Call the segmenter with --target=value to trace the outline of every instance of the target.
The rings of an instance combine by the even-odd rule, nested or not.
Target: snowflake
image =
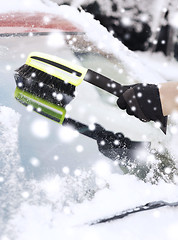
[[[78,145],[76,148],[76,151],[80,153],[81,152],[83,152],[84,148],[82,145]]]

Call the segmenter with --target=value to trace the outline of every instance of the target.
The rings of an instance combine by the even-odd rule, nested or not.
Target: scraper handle
[[[118,97],[123,93],[123,89],[124,90],[122,85],[114,81],[109,78],[89,69],[88,70],[84,78],[85,81],[110,93]]]

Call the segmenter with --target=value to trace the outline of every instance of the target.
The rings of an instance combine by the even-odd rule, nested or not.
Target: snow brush
[[[60,70],[55,72],[55,69],[49,67],[47,68],[45,64],[36,62],[31,61],[32,57],[39,57],[39,55],[33,53],[27,60],[26,64],[19,68],[16,72],[14,76],[17,86],[15,90],[15,97],[19,102],[25,106],[31,106],[32,110],[62,125],[71,127],[76,130],[80,133],[97,141],[97,144],[103,136],[105,139],[108,133],[110,138],[110,132],[106,130],[99,125],[95,123],[95,129],[91,130],[89,126],[70,118],[65,117],[66,112],[65,107],[74,97],[75,86],[65,81],[60,80],[58,74],[61,73]],[[123,140],[119,139],[120,145],[117,147],[121,149],[122,156],[130,155],[130,153],[142,148],[148,149],[151,143],[147,142],[131,141],[130,139],[123,137]],[[118,136],[112,133],[116,139]],[[44,56],[44,54],[40,55],[40,57]],[[44,70],[39,70],[39,68]]]
[[[47,100],[56,104],[63,106],[67,105],[75,96],[75,88],[82,83],[83,80],[106,91],[119,97],[123,91],[123,86],[112,80],[96,72],[60,58],[55,56],[50,55],[38,52],[32,52],[28,57],[25,64],[15,71],[23,78],[27,79],[27,81],[23,81],[23,85],[17,80],[17,86],[23,90],[28,89],[31,93],[35,93],[40,97],[42,97]],[[39,87],[43,88],[43,95],[40,94]],[[29,84],[32,86],[29,88]]]
[[[82,83],[83,80],[93,85],[114,95],[119,98],[124,91],[128,88],[128,86],[124,86],[94,71],[72,63],[61,58],[43,53],[37,52],[32,52],[28,57],[25,64],[15,71],[17,71],[17,75],[21,77],[16,77],[17,87],[31,93],[50,102],[59,106],[65,107],[75,96],[75,88]],[[164,118],[160,120],[158,118],[157,121],[161,123],[160,127],[163,132],[166,133],[165,119]],[[140,116],[143,115],[141,109],[138,108]]]

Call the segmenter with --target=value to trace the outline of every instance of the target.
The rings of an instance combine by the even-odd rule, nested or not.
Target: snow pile
[[[149,67],[142,63],[141,59],[137,55],[131,51],[126,47],[117,39],[112,36],[112,34],[107,31],[104,27],[100,25],[99,21],[94,20],[92,15],[83,11],[80,13],[74,8],[66,6],[61,6],[57,9],[61,15],[74,23],[81,26],[89,39],[96,44],[97,47],[102,50],[103,48],[108,54],[110,53],[120,60],[124,66],[128,71],[128,73],[133,81],[144,82],[155,83],[164,82],[165,80],[159,74],[153,73],[150,71]],[[82,18],[82,23],[81,21]]]
[[[0,213],[0,232],[2,231],[1,228],[4,230],[5,226],[2,222],[6,222],[8,218],[15,210],[19,204],[20,191],[22,186],[21,186],[23,179],[23,169],[20,165],[20,158],[18,152],[18,129],[19,121],[20,117],[18,113],[11,109],[0,105],[0,200],[1,204]]]
[[[107,224],[96,225],[92,227],[87,224],[91,222],[103,217],[111,216],[122,211],[148,202],[162,199],[166,201],[178,200],[177,185],[167,184],[163,182],[158,185],[153,185],[139,181],[134,176],[121,176],[111,173],[104,177],[100,177],[96,179],[96,184],[102,181],[106,183],[104,187],[97,191],[90,201],[87,197],[82,203],[76,203],[76,197],[70,199],[68,193],[72,190],[80,195],[83,190],[83,194],[87,188],[81,186],[85,186],[85,177],[79,180],[73,179],[74,185],[69,185],[71,178],[60,178],[57,176],[49,177],[43,181],[34,184],[33,189],[40,189],[44,192],[34,194],[34,192],[31,200],[26,200],[17,214],[9,223],[9,227],[13,230],[16,235],[16,239],[21,240],[31,240],[29,239],[40,240],[42,239],[47,240],[52,239],[56,240],[60,238],[67,240],[100,239],[105,240],[112,237],[113,240],[118,240],[118,234],[120,239],[158,239],[171,240],[176,240],[178,235],[178,224],[177,220],[178,209],[174,209],[165,208],[153,210],[149,212],[136,214],[126,218]],[[64,185],[65,180],[68,184]]]
[[[3,106],[0,106],[0,156],[0,163],[3,167],[4,165],[3,169],[5,169],[4,173],[6,178],[9,174],[9,172],[13,171],[16,166],[16,160],[19,158],[18,153],[18,126],[20,117],[18,113],[11,109]],[[2,169],[3,168],[1,166],[1,171]]]
[[[151,68],[149,69],[153,69],[154,72],[158,72],[158,74],[162,76],[165,79],[169,81],[177,81],[178,71],[178,62],[174,59],[168,59],[164,54],[160,52],[156,53],[144,52],[137,52],[137,55],[141,58],[143,62]],[[152,61],[149,60],[152,59]]]
[[[16,1],[11,0],[7,2],[5,2],[2,0],[0,0],[0,3],[1,7],[0,12],[4,13],[6,12],[21,11],[26,12],[24,11],[31,12],[42,11],[47,12],[49,11],[49,7],[51,6],[53,7],[57,5],[55,4],[54,4],[48,0],[43,1],[39,0],[14,0]],[[45,5],[44,3],[45,1]]]

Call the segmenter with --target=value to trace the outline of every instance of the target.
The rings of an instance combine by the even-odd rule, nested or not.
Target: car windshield
[[[28,55],[32,52],[41,52],[53,55],[70,61],[99,72],[111,78],[119,73],[121,77],[119,79],[122,83],[126,82],[127,76],[125,70],[120,62],[115,57],[100,50],[92,43],[87,38],[85,34],[81,33],[80,34],[60,33],[54,33],[42,36],[4,37],[0,38],[0,48],[1,82],[0,80],[1,90],[0,101],[1,105],[11,108],[21,115],[21,119],[18,126],[19,134],[19,148],[21,160],[28,166],[29,175],[33,174],[37,170],[31,166],[30,159],[34,158],[43,159],[42,168],[38,169],[37,174],[39,177],[39,171],[44,172],[50,169],[60,170],[63,163],[53,161],[49,166],[49,158],[60,155],[65,157],[65,163],[76,168],[76,161],[82,163],[81,159],[86,158],[95,159],[94,155],[99,155],[96,146],[96,142],[92,141],[88,138],[82,137],[70,144],[66,142],[61,149],[60,135],[63,128],[55,123],[35,113],[30,112],[18,102],[14,99],[15,83],[14,76],[15,70],[24,64]],[[106,127],[110,128],[110,121],[114,121],[109,117],[112,112],[112,108],[116,103],[116,98],[93,86],[83,83],[78,89],[78,97],[70,104],[72,109],[67,111],[69,116],[76,120],[89,125],[95,122],[105,122],[105,118],[109,119]],[[96,107],[96,101],[100,102],[104,101],[106,105],[106,111],[104,118]],[[80,155],[73,150],[77,146],[83,144],[90,154],[86,151],[86,156]],[[42,132],[36,130],[43,126]],[[93,93],[95,97],[90,98]],[[48,147],[43,148],[47,143]],[[86,166],[86,162],[81,164]]]
[[[135,230],[135,225],[129,223],[133,218],[142,228],[143,239],[151,218],[154,220],[151,226],[154,230],[161,214],[151,212],[134,215],[140,208],[145,210],[149,208],[165,206],[161,200],[172,203],[177,197],[177,165],[171,147],[177,152],[177,115],[173,116],[169,133],[165,136],[153,121],[145,123],[134,117],[129,115],[117,106],[117,97],[87,82],[83,81],[71,90],[73,99],[64,107],[57,103],[63,99],[58,91],[61,86],[66,87],[66,82],[60,81],[56,83],[56,79],[50,78],[43,73],[31,72],[25,76],[20,75],[17,69],[25,64],[31,52],[39,52],[58,57],[85,68],[85,73],[90,69],[124,85],[128,85],[140,82],[158,83],[165,80],[164,75],[170,76],[170,68],[175,78],[175,72],[162,57],[157,60],[148,52],[135,54],[126,47],[88,14],[73,8],[62,6],[57,9],[57,5],[44,1],[46,5],[43,9],[37,0],[21,1],[13,0],[14,8],[24,10],[16,13],[1,14],[0,23],[0,134],[0,224],[3,234],[2,239],[13,239],[18,235],[17,239],[59,239],[62,235],[63,239],[93,239],[113,237],[111,233],[115,225],[109,224],[99,227],[89,226],[85,223],[111,216],[121,212],[121,217],[130,213],[134,217],[116,224],[125,224],[122,232],[123,239],[130,237]],[[57,117],[66,111],[65,120],[70,118],[70,123],[78,124],[80,132],[74,128],[65,126],[56,121]],[[166,220],[165,224],[169,225],[170,216],[176,223],[177,216],[172,216],[172,211],[165,208],[162,212]],[[45,68],[49,58],[41,62],[40,69]],[[119,228],[114,233],[114,238],[118,240]],[[90,137],[95,130],[98,130],[95,138]],[[41,13],[35,11],[36,3],[39,10],[45,11]],[[31,4],[31,12],[27,11],[27,4]],[[80,72],[75,69],[74,79]],[[40,86],[50,91],[40,91]],[[31,66],[26,64],[24,68],[29,70]],[[90,131],[91,135],[84,135],[85,131]],[[161,239],[167,229],[162,233],[160,224]],[[124,230],[131,228],[131,234]],[[153,238],[147,231],[148,239]],[[7,1],[7,9],[12,8]],[[19,93],[23,97],[16,100]],[[51,99],[57,101],[52,106]],[[65,16],[65,21],[58,16]],[[61,69],[54,69],[61,73]],[[81,30],[78,26],[81,21]],[[39,97],[38,92],[44,95]],[[43,80],[38,82],[38,77]],[[47,117],[51,114],[51,120]],[[144,218],[144,224],[140,224]],[[61,65],[63,69],[67,66]],[[51,15],[45,13],[49,11]]]

